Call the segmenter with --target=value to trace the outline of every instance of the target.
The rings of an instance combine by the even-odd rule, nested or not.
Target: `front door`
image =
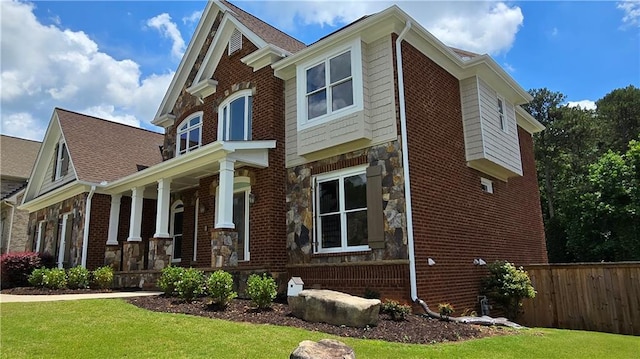
[[[176,202],[172,207],[171,230],[172,235],[173,239],[173,251],[172,262],[180,262],[181,260],[182,249],[183,229],[183,225],[184,205],[180,202]]]

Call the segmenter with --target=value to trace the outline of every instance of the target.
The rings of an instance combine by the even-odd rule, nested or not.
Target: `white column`
[[[111,196],[111,202],[109,222],[109,227],[107,245],[118,245],[118,237],[117,239],[119,225],[120,207],[122,194],[116,194]]]
[[[143,197],[144,187],[136,187],[132,189],[131,211],[129,236],[127,241],[132,242],[138,242],[142,240],[141,235],[141,223],[142,217]]]
[[[215,228],[218,229],[224,228],[225,229],[234,229],[235,227],[233,220],[233,196],[234,174],[234,166],[235,160],[223,159],[219,161],[220,165],[219,178],[219,185],[217,197],[218,207],[218,213],[216,213],[216,219]]]
[[[154,236],[156,238],[170,238],[169,230],[170,194],[170,187],[171,179],[164,178],[159,180],[158,181],[158,189],[156,217],[156,230]]]

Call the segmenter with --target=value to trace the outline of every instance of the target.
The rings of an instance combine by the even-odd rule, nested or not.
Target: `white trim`
[[[489,194],[493,194],[494,193],[493,188],[493,181],[483,177],[480,178],[481,185],[482,191]]]
[[[314,176],[315,187],[313,195],[315,198],[314,216],[317,220],[317,225],[314,232],[317,238],[317,245],[313,253],[337,253],[348,252],[369,251],[370,247],[368,245],[349,246],[347,242],[347,224],[346,217],[347,213],[356,212],[353,210],[345,210],[344,178],[356,175],[364,175],[366,181],[366,169],[369,165],[362,165],[345,169],[324,173]],[[320,202],[318,189],[323,182],[333,181],[337,180],[339,184],[338,193],[339,204],[338,208],[338,212],[333,214],[340,214],[341,223],[341,247],[322,248],[322,236],[321,215],[319,206]],[[356,211],[366,211],[368,207],[356,209]]]
[[[130,223],[130,227],[129,236],[127,240],[129,242],[138,242],[142,241],[141,234],[141,226],[143,207],[143,199],[144,187],[135,187],[131,189],[131,204]]]
[[[85,213],[83,233],[83,239],[82,254],[81,263],[82,267],[86,268],[87,259],[88,253],[88,247],[90,224],[90,220],[92,204],[92,198],[96,190],[96,186],[92,186],[87,198],[85,206]]]
[[[110,210],[109,223],[108,238],[106,244],[109,245],[118,245],[118,237],[119,221],[121,200],[122,194],[112,194],[111,197]]]
[[[238,91],[225,99],[218,107],[218,132],[217,137],[218,141],[240,141],[238,140],[229,140],[230,121],[228,121],[229,116],[228,116],[231,103],[241,98],[245,98],[244,107],[244,136],[243,141],[250,141],[252,137],[251,131],[252,129],[252,116],[253,118],[252,102],[253,92],[250,88],[246,90]],[[225,115],[227,115],[227,119],[225,119]]]
[[[244,232],[245,236],[244,241],[244,248],[243,259],[238,261],[247,262],[250,260],[250,250],[249,252],[250,238],[249,226],[250,218],[250,209],[249,196],[251,192],[251,185],[247,186],[242,186],[238,189],[234,189],[234,195],[240,193],[244,192],[244,207],[245,211],[244,216]],[[245,183],[240,181],[234,180],[234,188],[236,183]],[[243,177],[236,177],[236,179],[240,179]]]
[[[203,114],[203,111],[199,111],[190,115],[183,120],[176,128],[176,151],[175,153],[176,157],[188,153],[202,147]],[[197,146],[191,147],[189,145],[189,133],[194,130],[198,129],[198,142]],[[181,141],[180,135],[187,133],[187,139],[184,150],[180,149]],[[199,123],[193,126],[188,123],[195,118],[199,118]],[[184,126],[183,130],[180,128]]]
[[[170,238],[169,229],[169,222],[168,217],[171,186],[171,178],[162,178],[157,181],[157,195],[156,218],[156,230],[155,228],[154,238]]]
[[[499,126],[503,132],[507,133],[509,132],[508,119],[505,107],[506,103],[503,96],[497,93],[496,98],[496,109],[498,114],[499,122]]]
[[[45,226],[47,222],[46,220],[43,220],[38,222],[36,243],[35,252],[40,253],[41,251],[42,242]]]
[[[57,261],[57,268],[64,268],[64,262],[63,264],[66,243],[67,229],[67,223],[69,216],[72,213],[70,212],[62,214],[62,229],[58,231],[58,238],[56,238],[56,243],[59,237],[60,241],[60,247],[58,248]],[[58,218],[58,226],[60,220]]]
[[[298,131],[310,128],[356,112],[362,111],[364,104],[362,64],[362,56],[361,37],[356,37],[329,52],[324,53],[296,66],[296,94],[298,126]],[[353,104],[335,111],[331,110],[330,96],[331,86],[329,79],[330,74],[329,61],[334,58],[347,52],[350,51]],[[322,63],[325,63],[325,75],[326,81],[325,85],[326,99],[326,114],[310,119],[307,118],[308,114],[307,105],[307,94],[306,90],[307,84],[307,70]]]
[[[514,107],[516,116],[515,116],[518,127],[519,126],[531,134],[537,133],[543,131],[545,127],[525,110],[520,106],[514,104]]]
[[[233,32],[229,39],[228,44],[228,56],[230,56],[236,52],[241,50],[243,46],[243,36],[241,32],[236,28]]]
[[[193,257],[192,261],[195,262],[197,261],[197,254],[198,232],[200,202],[200,198],[196,198],[195,204],[194,219],[194,223],[193,244]]]
[[[170,233],[172,240],[172,248],[171,263],[177,263],[181,262],[182,256],[182,249],[184,241],[184,203],[180,200],[176,200],[171,207],[171,226]],[[181,244],[181,249],[180,258],[175,258],[175,248],[176,250],[175,241],[176,236],[175,231],[175,215],[178,213],[183,213],[182,231],[179,235],[181,238],[182,243]]]

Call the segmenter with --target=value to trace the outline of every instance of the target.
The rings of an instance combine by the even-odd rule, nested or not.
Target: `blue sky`
[[[68,1],[17,2],[4,0],[0,2],[2,84],[0,113],[2,134],[38,140],[42,139],[54,107],[60,107],[124,123],[160,131],[150,123],[169,84],[196,26],[206,1],[116,1],[96,2]],[[345,1],[328,3],[320,1],[236,1],[233,3],[306,43],[310,43],[361,16],[379,11],[395,3],[446,44],[472,51],[491,54],[525,89],[544,87],[564,93],[568,101],[588,106],[614,89],[631,85],[640,86],[640,1],[548,2],[533,1],[517,2],[457,1],[437,2]]]

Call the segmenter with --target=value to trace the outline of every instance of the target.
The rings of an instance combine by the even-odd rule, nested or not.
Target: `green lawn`
[[[0,306],[0,353],[2,358],[174,358],[287,358],[300,341],[335,337],[326,334],[285,327],[236,323],[190,316],[149,312],[116,299],[58,302],[30,303],[7,303]],[[640,351],[640,338],[636,337],[590,332],[541,329],[523,331],[520,335],[489,338],[465,342],[433,345],[410,345],[369,340],[338,338],[354,348],[358,358],[637,358]]]

